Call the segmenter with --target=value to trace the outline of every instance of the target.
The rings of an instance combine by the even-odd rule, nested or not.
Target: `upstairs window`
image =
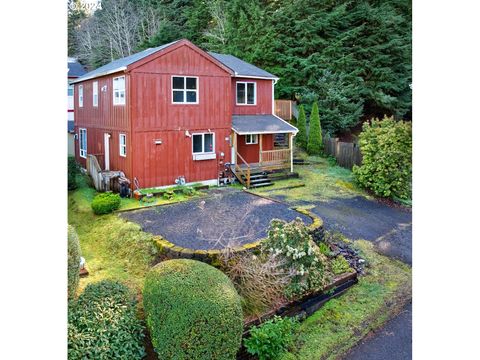
[[[192,136],[193,150],[193,154],[198,154],[213,153],[214,151],[214,134],[212,133],[205,133],[201,134],[193,134]]]
[[[74,87],[73,85],[69,85],[68,88],[68,96],[74,96]]]
[[[249,134],[245,135],[245,140],[246,144],[258,144],[258,134]]]
[[[79,107],[83,107],[83,85],[79,85],[79,92],[78,97]]]
[[[236,93],[237,105],[256,105],[256,82],[237,82],[236,85]]]
[[[126,134],[120,134],[119,137],[120,156],[125,157],[126,157],[127,152],[126,147]]]
[[[198,104],[198,78],[194,77],[172,76],[172,103],[189,104]]]
[[[113,80],[113,104],[116,105],[124,105],[125,103],[125,76],[121,76],[119,77],[115,77]]]
[[[96,80],[94,83],[93,81],[92,92],[93,96],[92,101],[92,103],[94,107],[98,107],[98,83]]]
[[[79,153],[80,157],[85,158],[86,158],[87,152],[87,130],[84,128],[80,128],[79,131]]]

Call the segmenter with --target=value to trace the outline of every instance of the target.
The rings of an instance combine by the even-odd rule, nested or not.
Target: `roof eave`
[[[114,73],[124,71],[128,68],[126,66],[122,66],[122,67],[117,68],[103,72],[95,74],[91,76],[86,77],[82,77],[78,78],[71,82],[73,84],[100,77],[108,75]]]
[[[259,134],[281,134],[288,133],[297,134],[298,130],[291,130],[271,131],[240,131],[232,127],[232,130],[239,135]]]
[[[239,74],[236,72],[235,71],[234,77],[247,78],[259,79],[272,80],[278,81],[281,78],[274,76],[269,77],[265,76],[261,76],[245,75]]]

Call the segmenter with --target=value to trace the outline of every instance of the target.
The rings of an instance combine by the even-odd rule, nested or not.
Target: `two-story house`
[[[122,170],[129,179],[136,179],[142,188],[163,186],[175,184],[176,179],[183,177],[187,183],[199,183],[216,184],[219,176],[219,165],[232,162],[232,170],[248,187],[254,180],[250,178],[254,172],[281,169],[292,171],[292,139],[298,130],[287,122],[274,115],[274,87],[278,77],[233,56],[206,52],[186,40],[179,40],[159,47],[148,49],[138,53],[109,63],[73,81],[75,88],[75,108],[76,158],[85,167],[88,155],[96,156],[100,164],[107,170]]]
[[[68,69],[68,91],[67,95],[68,99],[67,108],[67,118],[68,146],[68,155],[75,155],[74,144],[74,87],[71,83],[73,80],[85,74],[86,72],[84,68],[75,58],[69,57],[67,61]]]

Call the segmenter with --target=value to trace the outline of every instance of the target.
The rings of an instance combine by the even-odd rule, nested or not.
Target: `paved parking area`
[[[188,248],[205,250],[212,249],[220,249],[228,246],[236,246],[257,241],[262,238],[266,237],[270,221],[275,218],[287,221],[291,221],[298,217],[308,224],[313,223],[310,218],[294,210],[290,209],[288,205],[250,194],[237,189],[229,188],[210,191],[206,197],[181,203],[163,206],[157,206],[139,210],[122,213],[118,216],[139,224],[143,231],[162,236],[167,240],[179,246]]]

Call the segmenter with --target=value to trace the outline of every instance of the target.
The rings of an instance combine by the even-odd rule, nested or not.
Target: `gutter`
[[[124,71],[128,68],[125,66],[121,66],[123,67],[115,68],[115,69],[102,72],[94,74],[90,76],[78,78],[75,80],[70,83],[73,84],[96,78],[108,75],[114,73],[122,71]]]

